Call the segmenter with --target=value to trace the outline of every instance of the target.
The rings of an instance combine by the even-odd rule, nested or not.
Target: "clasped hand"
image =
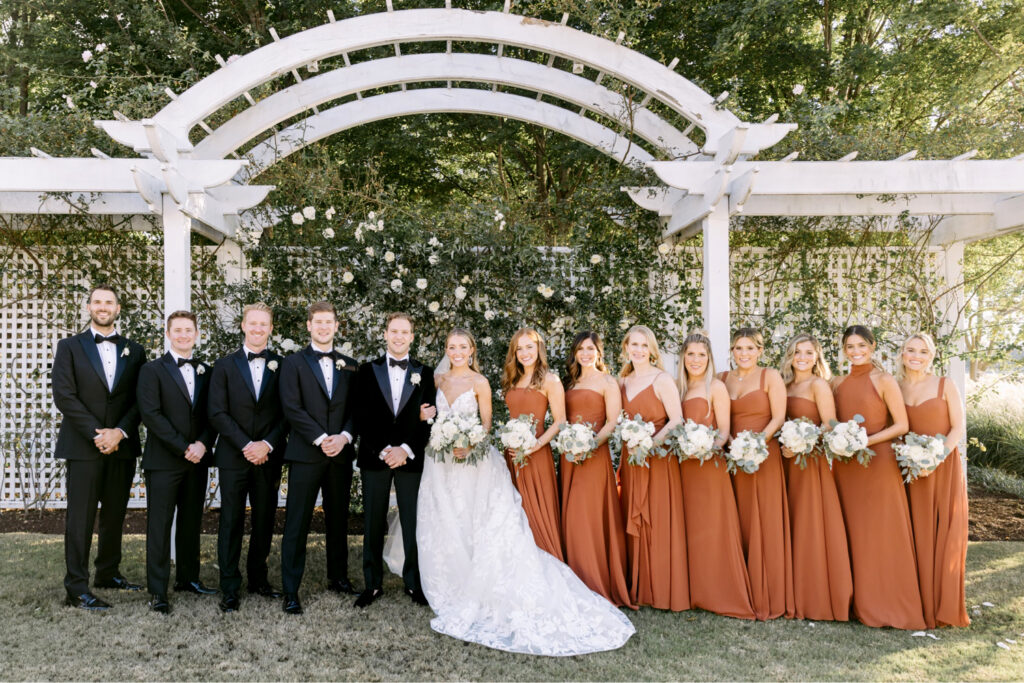
[[[125,437],[119,428],[101,428],[95,430],[97,434],[94,438],[94,443],[100,452],[104,454],[108,454],[112,453],[118,449],[120,441]]]
[[[246,460],[255,465],[261,465],[268,461],[269,457],[270,449],[269,445],[263,441],[252,441],[242,449],[242,453]]]
[[[322,441],[320,445],[322,452],[328,457],[335,457],[340,453],[349,442],[349,438],[342,434],[338,434],[329,436]]]
[[[206,446],[200,441],[196,441],[188,446],[185,452],[185,456],[186,460],[197,465],[206,453]]]

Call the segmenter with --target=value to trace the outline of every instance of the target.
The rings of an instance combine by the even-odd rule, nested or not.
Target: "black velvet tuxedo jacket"
[[[84,332],[58,342],[52,368],[52,390],[55,404],[63,416],[55,451],[55,457],[72,460],[97,460],[101,458],[134,459],[140,455],[139,429],[140,415],[136,401],[136,385],[140,369],[146,361],[143,346],[125,339],[117,345],[117,362],[112,391],[108,385],[91,328]],[[93,440],[99,428],[121,428],[128,437],[120,442],[118,449],[108,456],[100,453]]]
[[[267,464],[283,462],[288,425],[282,411],[278,380],[284,358],[270,351],[266,360],[258,400],[245,350],[241,349],[219,360],[214,364],[210,381],[208,404],[210,424],[218,434],[214,465],[223,469],[245,469],[253,466],[242,454],[242,449],[251,441],[266,441],[272,448]]]
[[[386,356],[364,364],[358,369],[357,386],[356,426],[359,437],[358,462],[360,469],[375,470],[389,469],[379,456],[382,450],[388,446],[397,447],[404,443],[410,447],[415,456],[396,471],[422,472],[425,454],[424,450],[429,437],[430,425],[420,419],[420,404],[434,404],[436,393],[433,377],[433,370],[410,358],[397,414],[393,412],[393,405]],[[418,375],[418,384],[412,381]]]
[[[329,398],[319,361],[311,345],[285,358],[280,367],[279,387],[282,409],[291,429],[284,455],[285,462],[319,463],[329,459],[314,442],[321,434],[334,435],[346,431],[354,436],[353,406],[356,396],[352,391],[358,363],[353,358],[339,354],[333,374],[334,386]],[[351,443],[336,457],[350,460],[354,457]]]
[[[210,366],[202,363],[195,368],[194,400],[190,400],[184,378],[171,353],[167,352],[160,358],[146,363],[139,372],[137,398],[142,421],[147,426],[148,434],[141,464],[144,470],[180,470],[212,464],[212,456],[216,433],[209,424],[207,402],[211,372]],[[208,450],[199,464],[194,464],[184,458],[188,445],[200,440]]]

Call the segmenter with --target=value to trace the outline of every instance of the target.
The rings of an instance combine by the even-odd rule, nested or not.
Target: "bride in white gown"
[[[628,618],[613,605],[584,585],[568,566],[538,548],[503,459],[494,448],[473,464],[465,464],[449,454],[443,462],[426,459],[417,504],[417,540],[422,588],[436,616],[430,626],[439,633],[505,651],[550,656],[569,656],[620,648],[636,630]],[[491,426],[491,392],[486,379],[475,370],[475,341],[466,330],[452,330],[445,343],[450,370],[436,377],[438,412],[478,413],[486,430]],[[401,549],[401,543],[390,543],[392,551]]]

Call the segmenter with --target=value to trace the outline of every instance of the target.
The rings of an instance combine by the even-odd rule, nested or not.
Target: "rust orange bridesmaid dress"
[[[795,616],[802,619],[848,621],[853,591],[853,585],[845,524],[832,471],[823,457],[808,457],[806,469],[798,468],[794,457],[786,461],[787,489],[792,537]],[[817,425],[822,422],[816,404],[811,398],[787,397],[787,419],[807,418]]]
[[[744,619],[755,619],[751,600],[749,579],[744,559],[739,519],[731,479],[721,455],[716,455],[713,460],[703,463],[688,459],[679,464],[682,483],[688,564],[690,598],[692,606],[722,615]],[[717,429],[716,421],[706,398],[698,397],[682,401],[683,418]]]
[[[517,470],[506,454],[508,467],[514,472],[513,480],[522,499],[522,504],[538,547],[562,561],[564,557],[562,546],[559,505],[559,494],[552,450],[546,445],[530,455],[525,465]],[[536,421],[536,433],[538,437],[545,431],[544,422],[548,404],[547,398],[542,392],[528,388],[512,388],[506,394],[506,401],[511,419],[529,413]]]
[[[562,537],[564,542],[566,562],[587,586],[617,606],[635,607],[630,600],[626,571],[627,567],[625,537],[616,479],[607,441],[582,463],[575,464],[562,457],[561,464]],[[567,421],[590,424],[596,433],[605,426],[606,412],[604,396],[596,391],[578,388],[568,390],[565,395]]]
[[[769,455],[753,475],[739,471],[732,477],[751,587],[752,603],[756,617],[761,620],[794,616],[793,575],[790,524],[781,453],[777,439],[767,439]],[[743,431],[762,431],[771,420],[770,402],[765,389],[766,370],[761,369],[758,389],[750,391],[731,402],[731,425],[733,437]],[[724,382],[728,375],[727,371],[721,376]]]
[[[887,626],[916,630],[925,628],[917,571],[910,516],[902,479],[890,442],[886,441],[871,446],[875,454],[867,468],[856,462],[834,463],[833,472],[844,516],[849,543],[854,590],[852,615],[865,625],[877,627]],[[837,416],[840,421],[847,421],[859,414],[866,420],[863,424],[869,435],[884,429],[890,422],[888,408],[871,381],[870,374],[873,366],[869,363],[852,366],[851,372],[835,390]]]
[[[925,621],[928,628],[940,626],[968,626],[970,622],[965,605],[965,565],[968,535],[968,504],[962,462],[957,450],[953,450],[933,473],[906,485],[918,564],[918,574]],[[943,396],[946,378],[939,379],[938,395],[915,406],[907,406],[910,431],[922,435],[948,435],[951,429],[947,403]]]
[[[652,457],[647,460],[648,467],[628,465],[628,450],[623,446],[620,465],[622,491],[621,503],[624,514],[631,603],[676,611],[690,609],[684,515],[678,460],[671,457]],[[667,423],[667,412],[650,384],[630,400],[622,386],[623,409],[630,417],[640,414],[643,419],[655,423],[655,434]]]

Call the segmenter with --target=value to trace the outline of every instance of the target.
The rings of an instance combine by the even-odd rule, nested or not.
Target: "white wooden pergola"
[[[241,260],[236,238],[240,214],[262,202],[273,187],[253,183],[263,171],[293,152],[340,131],[387,118],[437,112],[486,114],[526,121],[560,132],[626,163],[650,165],[664,186],[624,189],[638,205],[659,213],[668,239],[703,234],[703,316],[719,358],[727,358],[730,327],[729,292],[729,219],[735,215],[828,216],[942,216],[931,240],[945,248],[945,273],[954,305],[962,294],[960,267],[964,243],[1024,228],[1024,159],[973,160],[970,152],[949,161],[915,161],[913,152],[891,161],[853,161],[855,153],[837,161],[757,161],[757,156],[783,139],[796,125],[776,122],[776,115],[761,123],[743,122],[722,106],[725,94],[713,97],[673,70],[679,60],[664,65],[622,45],[624,34],[612,41],[567,27],[567,18],[553,23],[510,13],[510,0],[502,12],[470,11],[451,7],[396,11],[388,0],[388,11],[337,21],[330,11],[325,24],[282,38],[271,28],[272,42],[244,56],[218,60],[219,68],[180,95],[166,90],[172,101],[150,119],[95,122],[114,139],[132,149],[136,156],[112,159],[94,149],[95,158],[53,158],[36,150],[36,158],[0,158],[0,213],[79,213],[159,216],[163,230],[165,310],[190,307],[190,231],[197,231],[225,245]],[[213,130],[205,119],[240,99],[249,105]],[[352,62],[348,55],[379,46],[393,46],[393,56]],[[289,74],[291,84],[255,100],[251,92]],[[541,61],[529,61],[504,55],[506,45],[544,55]],[[452,47],[465,42],[489,45],[489,54],[456,52]],[[403,55],[402,45],[430,42],[437,51]],[[627,100],[620,89],[602,85],[607,78],[643,95]],[[955,363],[950,372],[963,388],[963,365]],[[367,92],[391,87],[390,93],[363,96]]]

